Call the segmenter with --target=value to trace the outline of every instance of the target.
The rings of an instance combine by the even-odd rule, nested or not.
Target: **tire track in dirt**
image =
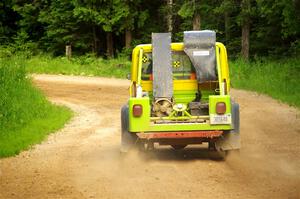
[[[232,155],[225,161],[214,161],[209,159],[206,147],[190,148],[176,152],[167,146],[146,154],[134,151],[124,157],[119,154],[120,132],[120,107],[127,101],[129,81],[125,80],[120,80],[105,78],[61,76],[47,75],[38,75],[34,77],[36,85],[43,90],[50,100],[70,107],[76,114],[70,123],[63,129],[57,133],[50,135],[46,141],[15,157],[0,160],[0,198],[300,198],[300,138],[300,114],[298,110],[276,101],[268,97],[251,92],[233,90],[232,94],[241,105],[241,117],[242,149],[239,155]]]

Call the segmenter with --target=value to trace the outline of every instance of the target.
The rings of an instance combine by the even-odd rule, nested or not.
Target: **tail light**
[[[151,72],[150,77],[150,81],[153,81],[153,74]]]
[[[190,79],[193,80],[197,79],[196,78],[196,74],[195,73],[191,73]]]
[[[141,116],[143,112],[143,108],[142,105],[138,104],[134,104],[136,105],[133,105],[133,116],[138,117],[140,117]]]
[[[226,104],[223,102],[217,102],[216,107],[216,113],[219,114],[224,114],[226,111]]]

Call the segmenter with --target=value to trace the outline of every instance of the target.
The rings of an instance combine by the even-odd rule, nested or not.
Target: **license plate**
[[[216,114],[211,114],[210,117],[210,123],[213,124],[231,124],[231,114],[218,115]]]

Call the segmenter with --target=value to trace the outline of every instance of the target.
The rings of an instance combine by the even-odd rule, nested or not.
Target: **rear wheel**
[[[218,160],[222,160],[226,159],[227,155],[228,155],[228,151],[224,151],[217,147],[216,146],[215,141],[210,141],[208,145],[208,148],[210,152],[210,158],[213,159]]]
[[[134,146],[137,140],[137,138],[136,134],[129,132],[129,116],[128,105],[126,105],[122,107],[121,112],[121,152],[125,152],[124,153],[128,152],[131,147]]]
[[[184,149],[187,145],[171,145],[173,149],[178,150]]]

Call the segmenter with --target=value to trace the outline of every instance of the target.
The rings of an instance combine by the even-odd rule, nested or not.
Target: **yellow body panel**
[[[197,80],[173,80],[173,85],[174,91],[179,90],[183,91],[186,90],[197,90],[198,88],[197,84]],[[143,91],[152,91],[152,81],[142,81],[141,86],[142,84]]]
[[[217,53],[216,54],[217,64],[219,68],[219,80],[220,84],[225,81],[226,83],[227,93],[229,92],[230,84],[229,71],[227,59],[227,54],[225,46],[221,43],[220,42],[216,42],[216,49]],[[133,82],[137,82],[139,73],[139,62],[140,52],[144,53],[151,52],[152,50],[152,45],[150,44],[142,44],[135,47],[132,54],[131,78],[132,83]],[[173,80],[174,91],[175,90],[196,90],[198,85],[196,80]],[[184,44],[182,43],[172,43],[171,46],[171,50],[174,51],[183,51],[184,49]],[[152,81],[142,81],[141,84],[144,91],[152,91]],[[130,91],[132,90],[131,88]],[[131,95],[132,97],[132,92]]]

